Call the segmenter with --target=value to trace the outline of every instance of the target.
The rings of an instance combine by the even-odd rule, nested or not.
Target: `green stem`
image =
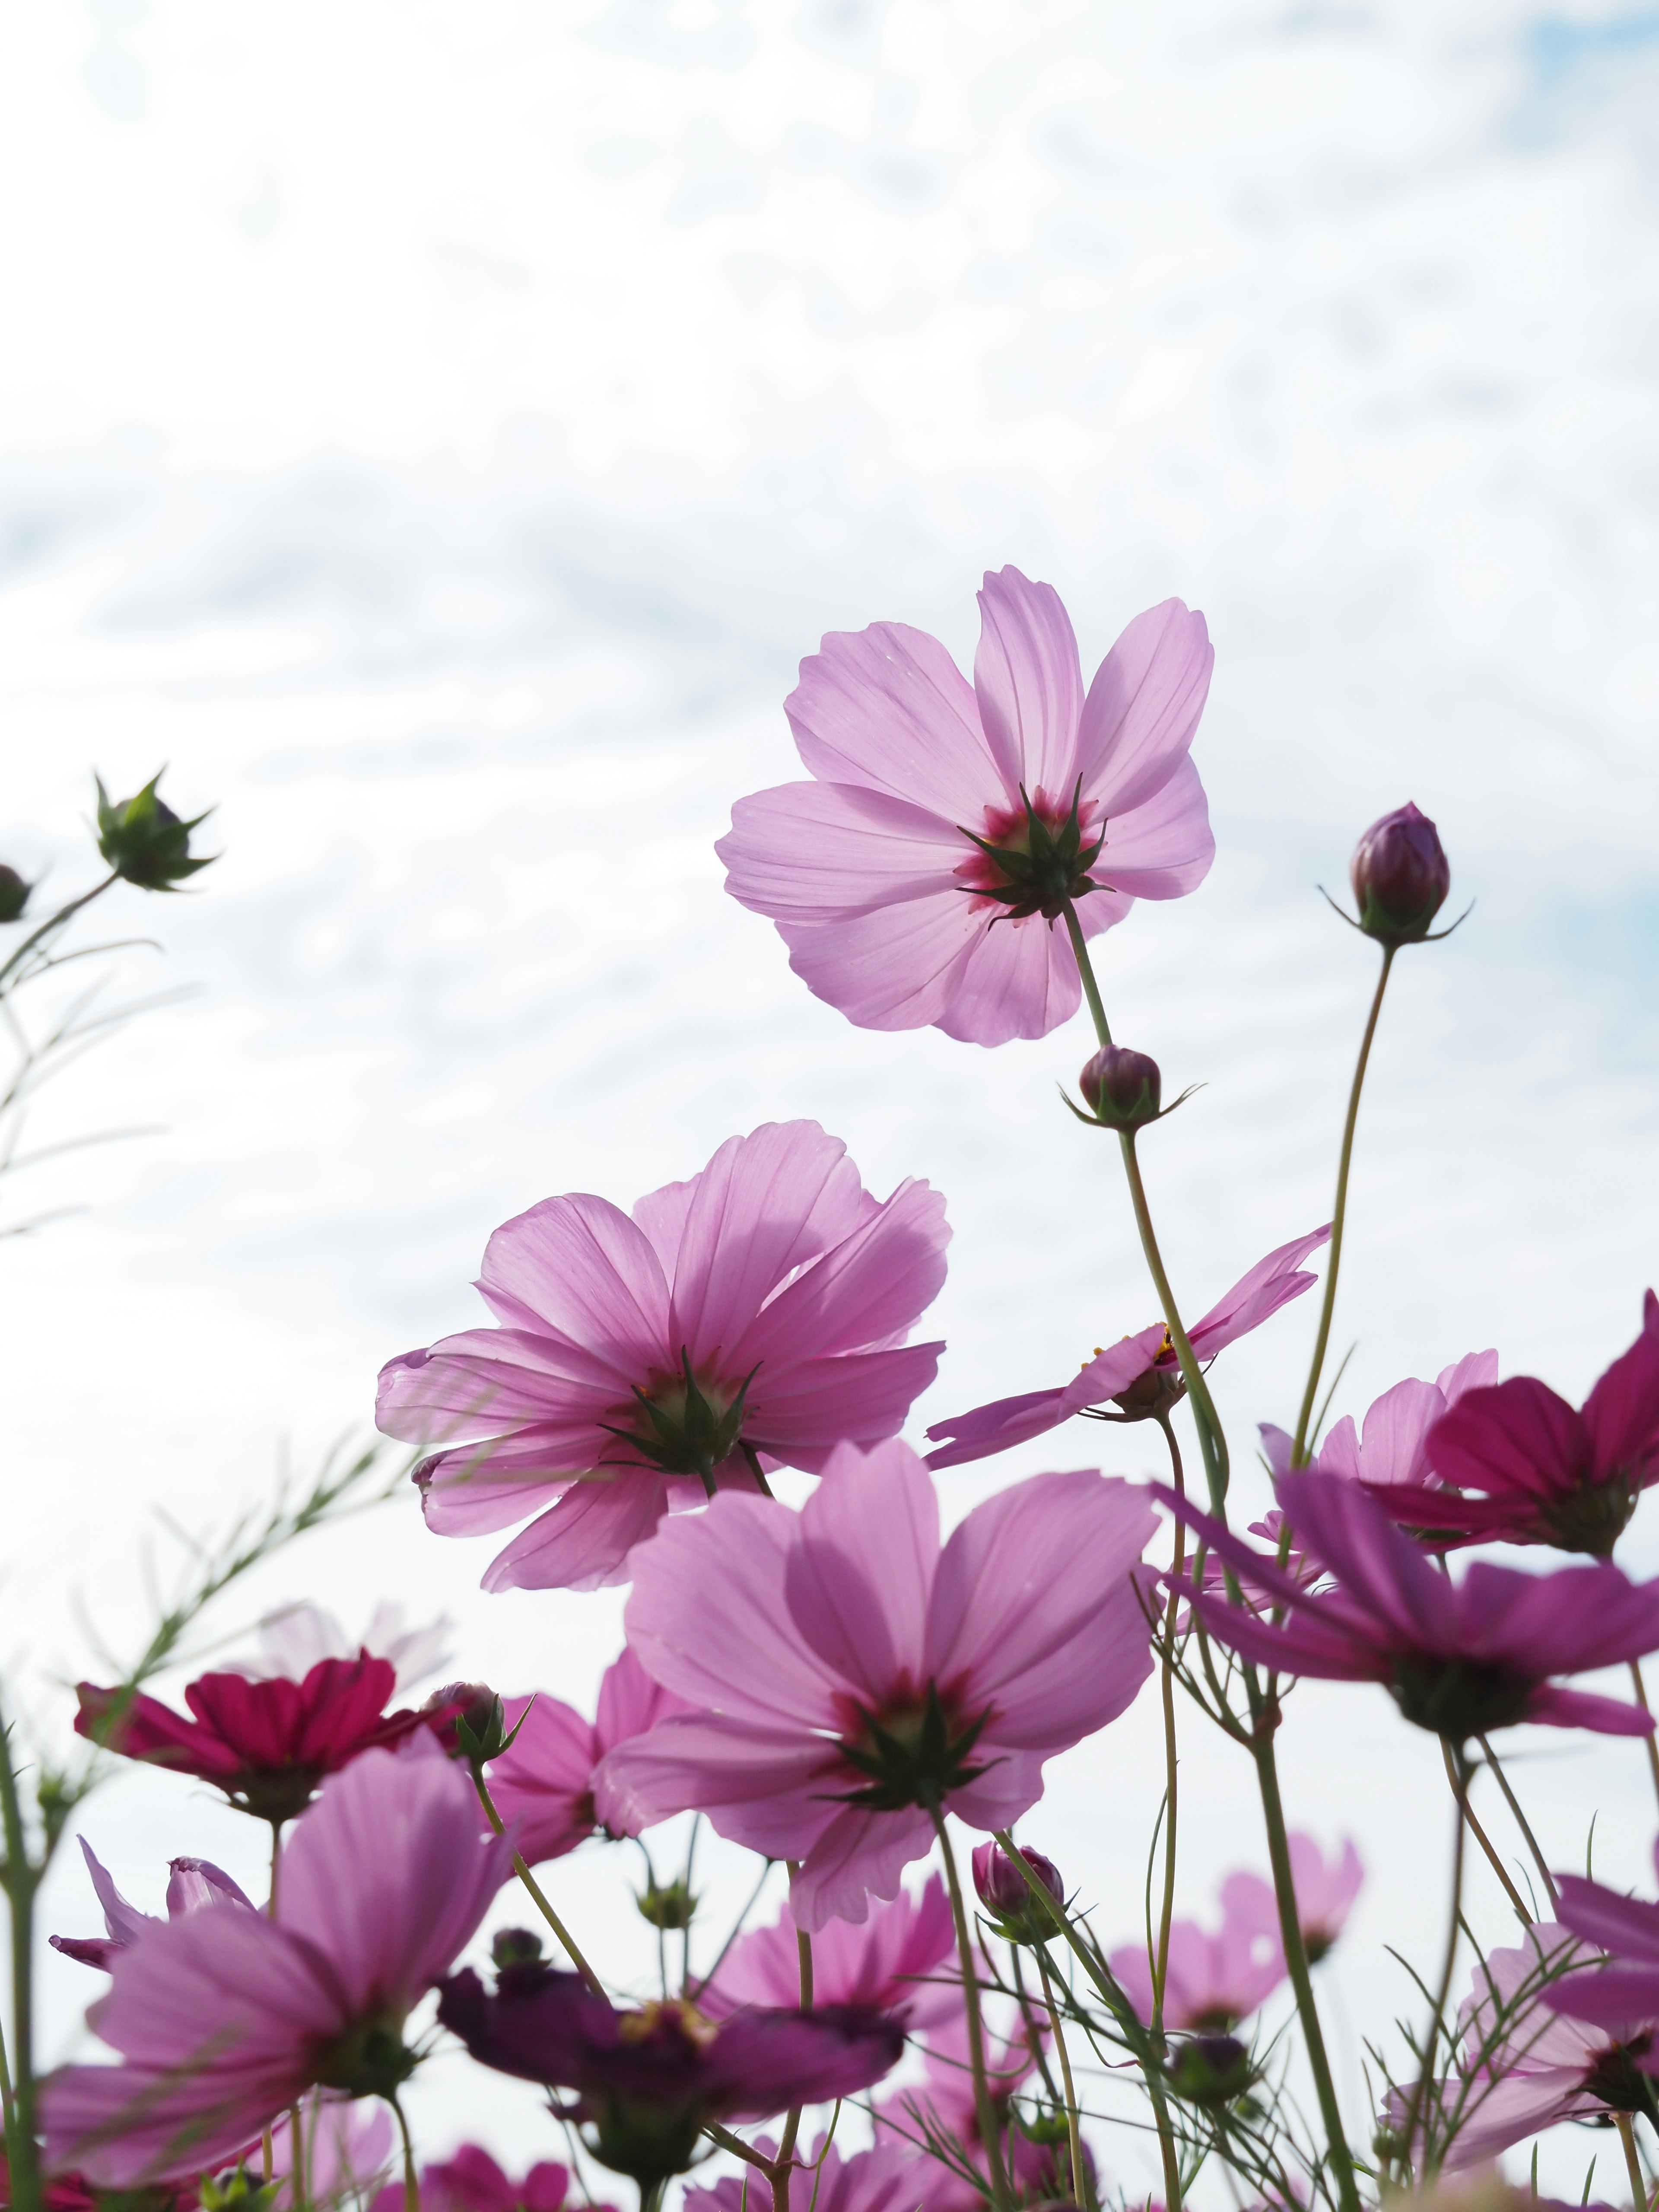
[[[957,1863],[941,1811],[936,1803],[927,1807],[942,1850],[962,1968],[969,2057],[977,2121],[987,2161],[994,2212],[1010,2212],[1010,2199],[999,2127],[989,2089],[976,1970]]]
[[[289,2109],[290,2147],[289,2195],[292,2212],[304,2212],[308,2200],[308,2158],[304,2130],[304,2115],[302,2105],[297,2103]],[[418,2212],[418,2199],[413,2208],[406,2201],[405,2212]]]
[[[52,914],[15,948],[0,968],[0,993],[21,967],[30,952],[56,930],[59,930],[75,915],[107,890],[118,879],[118,872],[113,872]]]
[[[1455,1798],[1461,1807],[1463,1821],[1475,1838],[1521,1920],[1529,1929],[1534,1919],[1495,1848],[1475,1814],[1465,1785],[1460,1780],[1452,1745],[1442,1739],[1446,1771]]]
[[[1113,1042],[1092,965],[1073,904],[1068,901],[1064,909],[1068,934],[1086,1000],[1100,1045],[1103,1048],[1110,1047]]]
[[[1654,1783],[1656,1796],[1659,1798],[1659,1735],[1650,1729],[1645,1735],[1645,1745],[1650,1773]],[[1628,1665],[1638,1703],[1644,1713],[1650,1711],[1639,1662],[1633,1660]]]
[[[33,2059],[33,1915],[38,1871],[29,1856],[11,1756],[11,1729],[0,1715],[0,1818],[3,1829],[5,1884],[9,1907],[11,1960],[11,2040],[13,2074],[6,2136],[12,2212],[40,2212],[42,2198],[35,2131],[35,2084]]]
[[[1136,1150],[1135,1131],[1120,1132],[1121,1154],[1143,1251],[1164,1310],[1166,1325],[1185,1380],[1205,1462],[1212,1511],[1224,1522],[1230,1468],[1224,1431],[1201,1369],[1181,1321],[1152,1224]]]
[[[1497,1781],[1531,1855],[1553,1911],[1559,1908],[1559,1899],[1554,1880],[1521,1803],[1488,1740],[1484,1735],[1479,1739],[1486,1763]]]
[[[1152,2024],[1154,2037],[1161,2035],[1175,1895],[1177,1850],[1177,1741],[1174,1692],[1174,1649],[1180,1589],[1184,1567],[1184,1522],[1176,1521],[1171,1579],[1164,1625],[1164,1650],[1161,1664],[1161,1687],[1166,1766],[1166,1819],[1164,1882],[1152,1978],[1153,2005]],[[1167,1413],[1157,1416],[1171,1457],[1173,1488],[1184,1497],[1183,1469],[1180,1453]]]
[[[521,1855],[514,1851],[513,1863],[515,1873],[590,1990],[602,1998],[605,1994],[602,1983],[531,1873]],[[475,1787],[484,1813],[497,1836],[503,1834],[504,1827],[480,1768],[473,1768]]]
[[[1071,2200],[1084,2212],[1091,2212],[1092,2194],[1082,2152],[1078,2104],[1068,2055],[1044,1947],[1036,1946],[1036,1960],[1063,2082],[1071,2170]]]
[[[1272,1734],[1260,1734],[1252,1747],[1257,1770],[1283,1944],[1328,2143],[1328,2155],[1343,2212],[1361,2212],[1352,2157],[1346,2141],[1313,1990],[1304,1942],[1302,1936]]]
[[[1462,1899],[1465,1832],[1468,1823],[1467,1769],[1462,1749],[1447,1745],[1451,1762],[1456,1805],[1450,1909],[1447,1944],[1438,1990],[1421,2059],[1420,2075],[1413,2088],[1407,2116],[1402,2157],[1415,2163],[1418,2132],[1424,2105],[1438,2055],[1439,2040],[1445,2029],[1445,2019],[1462,1926]],[[1420,2185],[1425,2177],[1420,2172],[1415,2176]]]
[[[1343,1243],[1349,1180],[1361,1094],[1396,947],[1383,946],[1382,963],[1354,1072],[1343,1133],[1319,1326],[1291,1454],[1292,1467],[1306,1464],[1310,1426],[1330,1334]]]
[[[803,2107],[797,2104],[788,2110],[775,2164],[779,2172],[774,2175],[775,2200],[781,2186],[783,2197],[776,2212],[787,2212],[788,2168],[799,2135]],[[814,1969],[811,1933],[798,1928],[797,1939],[800,2010],[809,2011],[813,2002]]]
[[[421,2203],[419,2184],[411,2136],[400,2100],[394,2094],[390,2100],[397,2121],[402,2142],[404,2176],[404,2212],[420,2212]]]
[[[1638,2159],[1631,2116],[1625,2112],[1613,2114],[1626,2160],[1627,2175],[1632,2187],[1633,2212],[1644,2212],[1647,2203],[1647,2185]]]

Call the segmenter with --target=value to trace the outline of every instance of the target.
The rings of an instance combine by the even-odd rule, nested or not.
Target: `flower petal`
[[[801,662],[799,684],[784,703],[801,758],[811,773],[826,782],[861,786],[924,806],[948,822],[977,823],[982,808],[1012,795],[1000,785],[980,722],[975,692],[943,646],[930,635],[902,624],[882,622],[858,633],[830,633],[823,637],[819,653]]]
[[[1051,804],[1068,805],[1079,769],[1077,734],[1083,706],[1083,687],[1077,645],[1069,617],[1053,586],[1030,580],[1012,566],[987,574],[978,596],[982,630],[975,662],[975,692],[985,738],[1002,774],[1006,798],[1011,803],[1022,785],[1035,802],[1040,790]]]
[[[931,1478],[915,1453],[896,1441],[864,1454],[848,1444],[836,1449],[825,1465],[822,1480],[799,1516],[799,1538],[785,1561],[785,1596],[795,1627],[826,1668],[879,1709],[902,1676],[918,1685],[924,1678],[929,1597],[940,1554],[938,1504]]]
[[[1124,629],[1095,675],[1080,715],[1076,771],[1083,774],[1085,794],[1103,801],[1109,818],[1144,804],[1168,779],[1192,742],[1206,702],[1213,659],[1204,617],[1172,599],[1136,617]]]

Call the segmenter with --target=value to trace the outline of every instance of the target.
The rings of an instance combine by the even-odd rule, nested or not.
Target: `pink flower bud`
[[[1351,862],[1350,874],[1361,929],[1386,946],[1423,940],[1449,890],[1449,866],[1434,824],[1410,802],[1374,823],[1360,839]]]
[[[1037,1851],[1021,1847],[1021,1856],[1053,1903],[1054,1911],[1043,1907],[1015,1863],[994,1840],[976,1848],[972,1854],[973,1879],[978,1897],[1009,1941],[1040,1941],[1060,1931],[1059,1912],[1065,1904],[1065,1885],[1054,1864]]]
[[[1125,1048],[1107,1045],[1096,1053],[1085,1065],[1079,1079],[1081,1094],[1099,1122],[1119,1129],[1138,1129],[1158,1117],[1161,1091],[1161,1074],[1157,1062],[1147,1055]]]

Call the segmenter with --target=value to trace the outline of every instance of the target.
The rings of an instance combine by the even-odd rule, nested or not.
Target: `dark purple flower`
[[[1451,1543],[1495,1540],[1536,1544],[1607,1558],[1628,1522],[1642,1490],[1659,1480],[1659,1299],[1650,1289],[1644,1296],[1642,1332],[1598,1380],[1580,1411],[1535,1378],[1522,1376],[1468,1391],[1427,1431],[1422,1453],[1436,1480],[1393,1483],[1379,1494],[1395,1521]]]
[[[1307,1470],[1281,1478],[1278,1496],[1298,1537],[1334,1577],[1334,1586],[1313,1591],[1162,1485],[1155,1493],[1233,1568],[1240,1582],[1287,1616],[1278,1624],[1212,1590],[1190,1590],[1190,1605],[1210,1635],[1249,1660],[1290,1675],[1382,1683],[1409,1721],[1455,1742],[1522,1721],[1612,1733],[1648,1734],[1654,1725],[1647,1713],[1619,1700],[1553,1686],[1552,1678],[1629,1661],[1659,1647],[1659,1581],[1635,1585],[1607,1561],[1538,1577],[1477,1560],[1459,1584],[1440,1571],[1367,1494],[1340,1476]]]
[[[751,2009],[717,2025],[685,2002],[666,2002],[623,2012],[589,1990],[578,1976],[534,1965],[503,1968],[492,1995],[470,1969],[442,1984],[438,2016],[479,2062],[501,2072],[576,2094],[570,2116],[592,2125],[593,2154],[605,2164],[647,2185],[686,2169],[702,2130],[712,2121],[764,2119],[791,2106],[835,2100],[872,2085],[896,2063],[904,2045],[902,2025],[878,2013],[840,2006],[811,2012]]]
[[[1390,947],[1425,939],[1449,890],[1449,866],[1434,824],[1410,802],[1374,823],[1360,839],[1350,864],[1350,878],[1359,910],[1358,927],[1382,944]]]

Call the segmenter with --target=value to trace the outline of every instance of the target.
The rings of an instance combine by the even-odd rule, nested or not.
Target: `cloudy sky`
[[[493,1225],[554,1191],[635,1194],[694,1170],[732,1129],[805,1114],[846,1137],[872,1188],[925,1174],[947,1191],[955,1230],[942,1375],[915,1423],[1051,1379],[1152,1311],[1111,1164],[1054,1101],[1087,1050],[1081,1026],[991,1055],[932,1034],[866,1036],[805,994],[769,927],[726,900],[712,848],[734,796],[794,772],[780,701],[823,631],[901,617],[971,658],[979,574],[1011,560],[1062,591],[1091,668],[1132,613],[1173,592],[1206,611],[1218,665],[1198,748],[1220,851],[1200,895],[1131,916],[1103,959],[1115,1029],[1201,1092],[1146,1149],[1177,1287],[1197,1310],[1263,1250],[1322,1218],[1371,955],[1325,908],[1358,830],[1408,797],[1440,822],[1469,922],[1449,945],[1402,959],[1365,1117],[1338,1341],[1356,1346],[1339,1411],[1485,1344],[1577,1395],[1632,1334],[1656,1255],[1659,758],[1653,726],[1659,559],[1659,11],[1468,0],[1353,5],[695,0],[264,10],[94,0],[15,14],[0,34],[0,674],[6,736],[3,856],[66,890],[85,880],[91,769],[125,792],[164,763],[175,805],[216,807],[200,897],[107,907],[115,930],[159,932],[117,988],[188,988],[42,1102],[35,1142],[139,1121],[161,1131],[13,1185],[11,1214],[76,1201],[86,1210],[6,1248],[4,1645],[15,1695],[50,1728],[89,1657],[76,1604],[122,1649],[143,1620],[137,1564],[158,1506],[200,1528],[368,1423],[380,1363],[475,1317],[471,1279]],[[487,1546],[428,1538],[410,1499],[284,1560],[210,1630],[309,1593],[358,1622],[380,1594],[454,1619],[467,1671],[585,1700],[617,1638],[618,1600],[481,1596]],[[1299,1697],[1285,1755],[1295,1819],[1361,1838],[1374,1880],[1342,1971],[1353,2011],[1403,2000],[1384,1936],[1437,1942],[1422,1896],[1447,1834],[1435,1759],[1368,1693]],[[1132,1932],[1156,1790],[1150,1713],[1065,1761],[1030,1831]],[[1542,1826],[1565,1862],[1600,1806],[1599,1863],[1637,1881],[1653,1824],[1638,1755],[1537,1745]],[[252,1863],[232,1815],[140,1777],[94,1804],[88,1832],[144,1903],[172,1850]],[[1243,1773],[1193,1725],[1188,1909],[1254,1841]],[[1237,1451],[1293,1404],[1312,1316],[1292,1310],[1217,1373]],[[944,1479],[951,1514],[1016,1472],[1097,1457],[1098,1431]],[[561,1877],[628,1961],[641,1957],[599,1851]],[[501,2139],[538,2142],[533,2103],[501,2087]],[[87,1992],[64,1969],[50,1997],[59,2048]],[[1103,1448],[1116,1472],[1153,1471],[1135,1431]],[[69,1869],[52,1909],[78,1925],[91,1902]],[[434,2085],[428,2139],[453,2138]]]

